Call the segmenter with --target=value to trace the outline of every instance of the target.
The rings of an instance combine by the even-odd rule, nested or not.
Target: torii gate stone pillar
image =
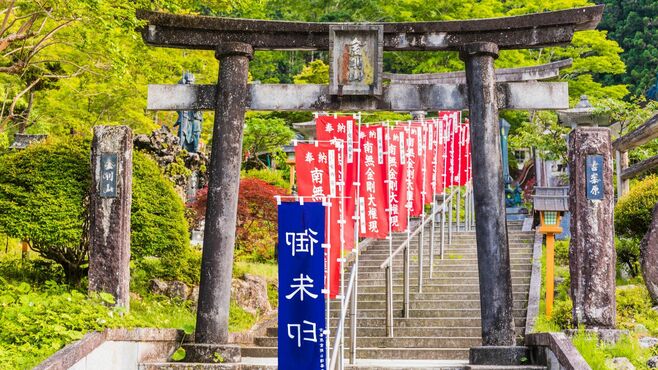
[[[515,342],[512,287],[502,171],[499,119],[496,95],[494,61],[498,56],[498,45],[487,42],[467,44],[459,55],[465,62],[467,83],[469,87],[468,93],[472,156],[474,201],[476,218],[476,237],[479,274],[483,346],[513,346]]]
[[[217,90],[217,100],[214,123],[214,130],[210,164],[206,221],[205,225],[202,264],[202,271],[198,304],[198,313],[195,339],[196,343],[228,343],[228,320],[235,237],[236,214],[241,163],[243,130],[247,93],[248,65],[253,53],[252,47],[247,44],[235,42],[222,44],[217,48],[215,56],[220,60],[219,83],[223,88]]]

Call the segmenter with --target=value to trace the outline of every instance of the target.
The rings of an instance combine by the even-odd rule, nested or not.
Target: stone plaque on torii
[[[214,50],[221,66],[217,85],[149,85],[148,110],[215,110],[215,114],[199,303],[195,341],[217,349],[228,342],[228,318],[244,115],[246,110],[317,111],[399,111],[470,110],[478,265],[479,269],[483,345],[488,346],[511,346],[515,344],[510,263],[505,210],[498,114],[498,109],[568,109],[568,86],[562,82],[515,82],[502,77],[497,83],[493,64],[500,50],[547,47],[570,43],[575,31],[594,29],[602,17],[603,5],[503,18],[437,22],[348,24],[344,23],[314,23],[237,19],[169,14],[143,11],[138,13],[139,18],[148,21],[142,32],[145,43],[163,47]],[[254,50],[328,50],[331,57],[331,77],[329,85],[247,84],[248,66]],[[381,60],[383,51],[459,51],[466,68],[466,73],[449,78],[401,77],[383,73]],[[471,352],[472,359],[486,357],[486,352]],[[383,77],[392,81],[387,87],[382,84]]]

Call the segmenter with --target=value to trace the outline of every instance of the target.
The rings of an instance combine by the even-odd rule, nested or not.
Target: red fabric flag
[[[388,128],[388,161],[387,165],[388,169],[389,191],[389,208],[391,227],[392,232],[399,232],[406,231],[408,224],[408,211],[407,207],[406,176],[406,135],[403,127],[399,127]]]
[[[424,123],[423,130],[424,130],[423,137],[424,137],[423,142],[423,152],[425,160],[424,165],[424,171],[423,176],[425,183],[423,190],[425,193],[424,200],[424,204],[432,204],[434,193],[434,172],[435,154],[436,150],[435,145],[435,126],[433,120],[429,120]]]
[[[444,119],[445,124],[445,131],[447,140],[445,146],[447,156],[446,159],[446,169],[445,186],[448,187],[460,184],[459,183],[459,127],[461,120],[461,111],[439,111],[439,117]]]
[[[405,128],[407,135],[406,150],[406,163],[407,169],[406,173],[407,197],[407,201],[410,202],[410,215],[413,217],[421,215],[423,208],[423,195],[421,194],[423,185],[422,170],[424,163],[424,159],[422,153],[422,126],[416,123],[414,124],[407,124]]]
[[[337,184],[338,176],[337,155],[340,151],[333,146],[328,144],[319,145],[309,144],[298,144],[295,148],[298,195],[305,197],[311,197],[315,201],[323,200],[330,202],[331,206],[327,208],[326,219],[327,232],[325,243],[330,245],[328,258],[329,262],[327,281],[325,286],[329,286],[330,297],[335,297],[338,292],[340,277],[340,265],[337,260],[341,255],[341,228],[333,225],[340,225],[341,213],[339,198],[341,190]]]
[[[460,146],[461,168],[460,181],[459,185],[462,186],[466,185],[470,180],[470,158],[471,154],[470,147],[470,127],[467,120],[464,123],[460,125]]]
[[[385,238],[388,234],[388,215],[386,211],[388,203],[388,197],[385,180],[387,175],[385,159],[385,152],[387,149],[384,142],[384,128],[380,125],[375,126],[367,126],[361,127],[360,154],[361,163],[360,168],[360,182],[361,186],[360,193],[360,216],[361,220],[360,227],[360,236],[375,238]]]

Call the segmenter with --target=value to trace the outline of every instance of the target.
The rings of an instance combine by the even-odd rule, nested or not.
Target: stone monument
[[[613,170],[611,137],[609,128],[589,127],[578,127],[569,134],[569,145],[568,156],[570,176],[569,207],[571,214],[571,239],[569,252],[571,281],[571,296],[573,303],[573,319],[576,326],[583,324],[588,328],[596,328],[611,329],[615,327],[616,311],[615,291],[616,255],[614,244],[614,191],[612,183]]]
[[[114,295],[117,305],[129,309],[130,253],[132,182],[132,149],[133,141],[131,128],[125,126],[95,126],[91,151],[92,185],[90,196],[89,290],[93,292],[105,292]]]

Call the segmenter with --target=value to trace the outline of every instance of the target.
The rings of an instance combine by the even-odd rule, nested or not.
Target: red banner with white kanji
[[[361,213],[360,236],[374,238],[385,238],[388,234],[388,215],[386,211],[388,203],[387,187],[385,182],[387,173],[385,159],[386,147],[385,142],[385,128],[380,125],[375,126],[362,126],[360,132],[361,136],[360,145],[360,199],[361,203],[359,208]]]
[[[389,205],[391,228],[392,232],[402,232],[407,230],[409,213],[407,206],[411,206],[407,201],[407,185],[406,178],[407,174],[406,159],[406,143],[407,135],[403,126],[389,127],[388,148],[388,166],[389,192]]]

